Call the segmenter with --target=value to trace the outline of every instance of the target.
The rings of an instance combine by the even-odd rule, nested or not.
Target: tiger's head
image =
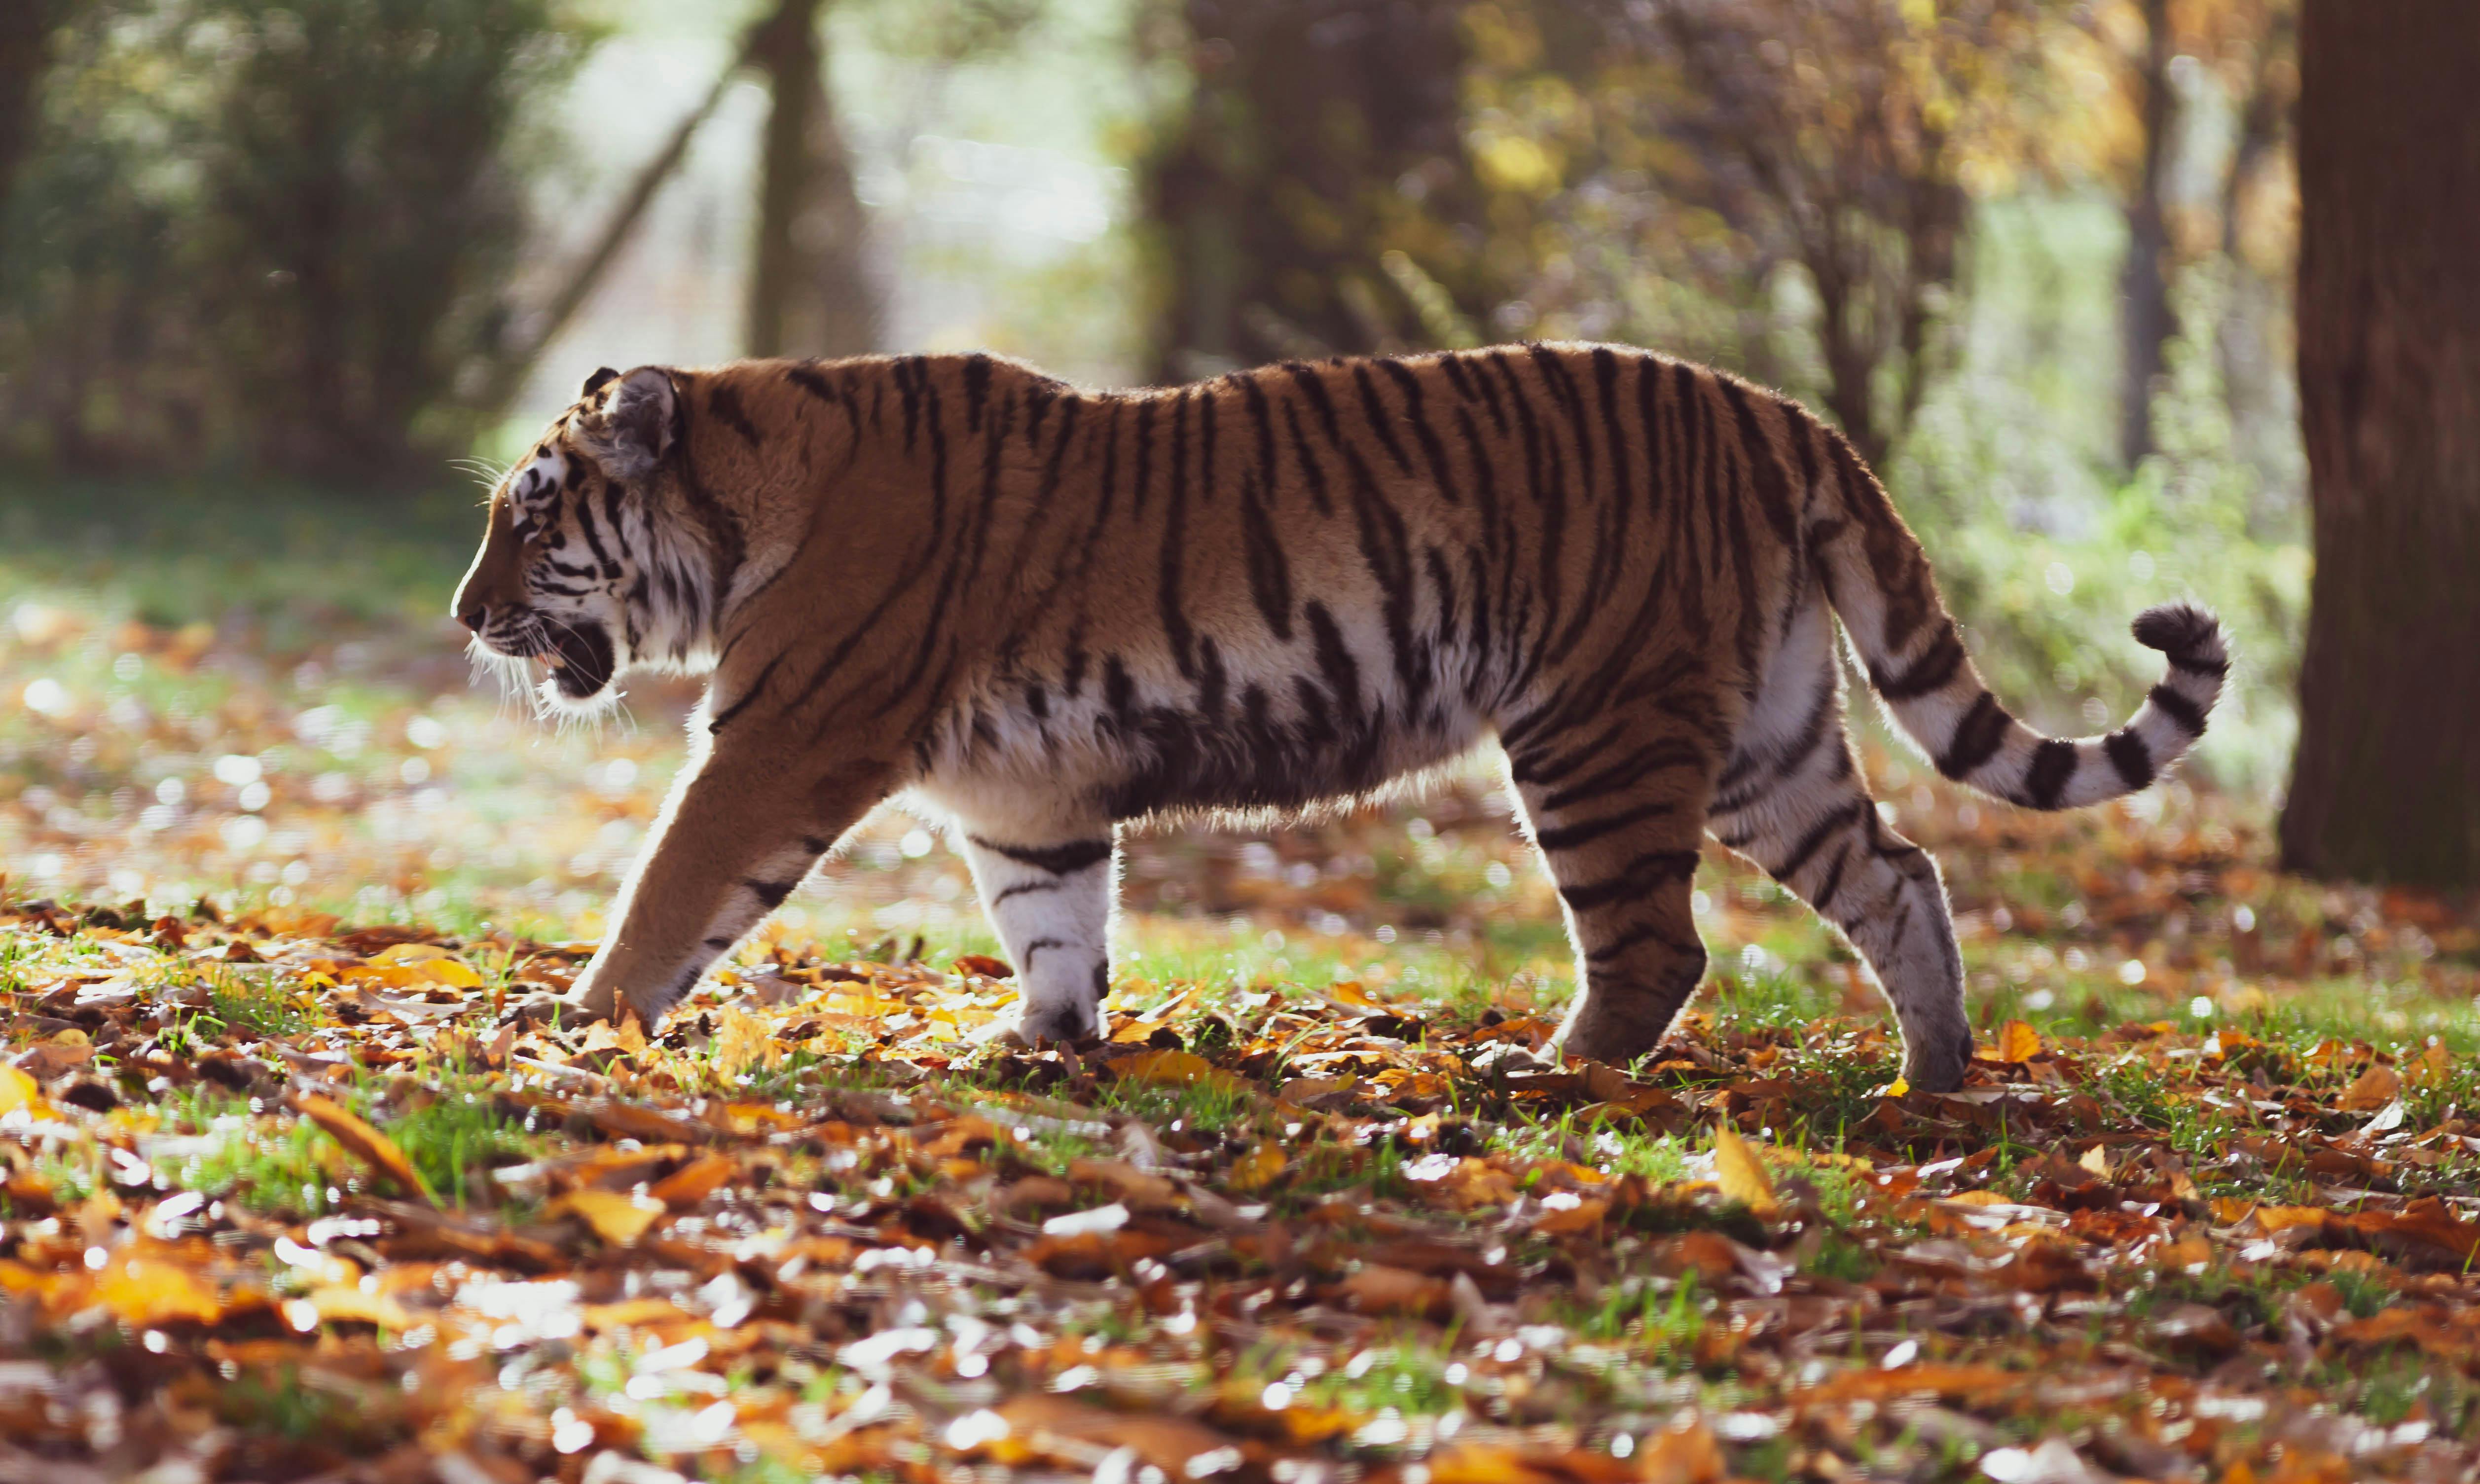
[[[586,379],[581,397],[495,486],[483,542],[452,601],[452,615],[471,631],[478,659],[543,667],[536,694],[548,708],[583,712],[615,699],[614,678],[634,666],[689,669],[707,647],[710,563],[697,523],[678,518],[683,499],[674,454],[681,442],[682,397],[675,371],[649,366],[623,374],[605,367]]]

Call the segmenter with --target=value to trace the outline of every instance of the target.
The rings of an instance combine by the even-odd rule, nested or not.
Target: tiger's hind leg
[[[1698,985],[1707,961],[1689,906],[1715,762],[1702,737],[1673,714],[1644,707],[1561,729],[1557,736],[1510,743],[1510,775],[1561,896],[1578,956],[1579,988],[1556,1042],[1565,1054],[1623,1065],[1656,1047]]]
[[[983,904],[1016,971],[1020,1007],[1016,1030],[1029,1040],[1075,1040],[1097,1034],[1101,1028],[1100,1003],[1108,989],[1108,928],[1117,878],[1115,845],[1107,823],[1083,831],[1027,831],[966,821],[963,849]]]
[[[1958,1087],[1975,1046],[1966,1012],[1962,967],[1940,873],[1928,853],[1887,827],[1853,760],[1830,670],[1822,677],[1818,725],[1799,751],[1735,762],[1718,790],[1711,817],[1718,839],[1760,865],[1843,933],[1868,963],[1897,1015],[1904,1042],[1904,1078],[1918,1089],[1943,1091]]]

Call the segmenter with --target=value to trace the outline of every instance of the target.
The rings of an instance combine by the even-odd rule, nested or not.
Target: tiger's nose
[[[486,605],[475,602],[456,613],[457,621],[471,630],[478,633],[481,631],[488,620],[489,611]]]

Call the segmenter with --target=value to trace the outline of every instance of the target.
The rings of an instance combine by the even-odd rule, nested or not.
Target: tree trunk
[[[2165,275],[2170,243],[2162,192],[2172,123],[2172,94],[2169,78],[2172,50],[2167,0],[2142,0],[2147,28],[2146,51],[2137,78],[2137,112],[2142,137],[2139,171],[2127,211],[2129,243],[2122,271],[2122,314],[2121,457],[2131,472],[2155,447],[2151,411],[2156,385],[2165,367],[2164,347],[2173,330]]]
[[[6,205],[17,169],[29,151],[37,127],[41,79],[49,64],[51,36],[65,10],[59,0],[13,0],[0,7],[0,208]]]
[[[1196,84],[1185,112],[1142,166],[1143,215],[1152,228],[1160,311],[1154,376],[1182,381],[1281,357],[1411,347],[1436,338],[1401,286],[1381,266],[1388,249],[1403,250],[1458,319],[1475,319],[1509,296],[1495,266],[1474,247],[1485,237],[1485,205],[1462,135],[1459,90],[1469,43],[1461,26],[1467,0],[1179,0]]]
[[[751,59],[766,75],[773,102],[763,136],[759,220],[745,336],[747,353],[757,357],[791,353],[833,355],[865,352],[876,343],[877,298],[867,279],[864,242],[866,221],[827,90],[819,27],[823,0],[783,0],[752,36]]]
[[[2298,298],[2299,371],[2317,562],[2301,683],[2301,734],[2281,835],[2286,865],[2313,875],[2446,885],[2480,883],[2480,121],[2470,110],[2470,78],[2480,74],[2480,35],[2467,0],[2307,0],[2300,47],[2303,78],[2298,144],[2302,215]]]

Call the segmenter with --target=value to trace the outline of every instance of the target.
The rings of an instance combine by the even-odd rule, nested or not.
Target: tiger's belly
[[[1247,685],[1211,706],[1174,695],[1150,702],[1125,695],[1092,705],[1066,704],[1053,693],[1039,707],[1022,704],[962,706],[939,728],[912,793],[931,807],[969,822],[1007,823],[1032,834],[1194,812],[1288,814],[1326,802],[1366,795],[1404,776],[1442,765],[1468,752],[1488,733],[1476,708],[1463,704],[1335,706],[1330,696],[1304,686],[1283,697],[1270,686]]]

